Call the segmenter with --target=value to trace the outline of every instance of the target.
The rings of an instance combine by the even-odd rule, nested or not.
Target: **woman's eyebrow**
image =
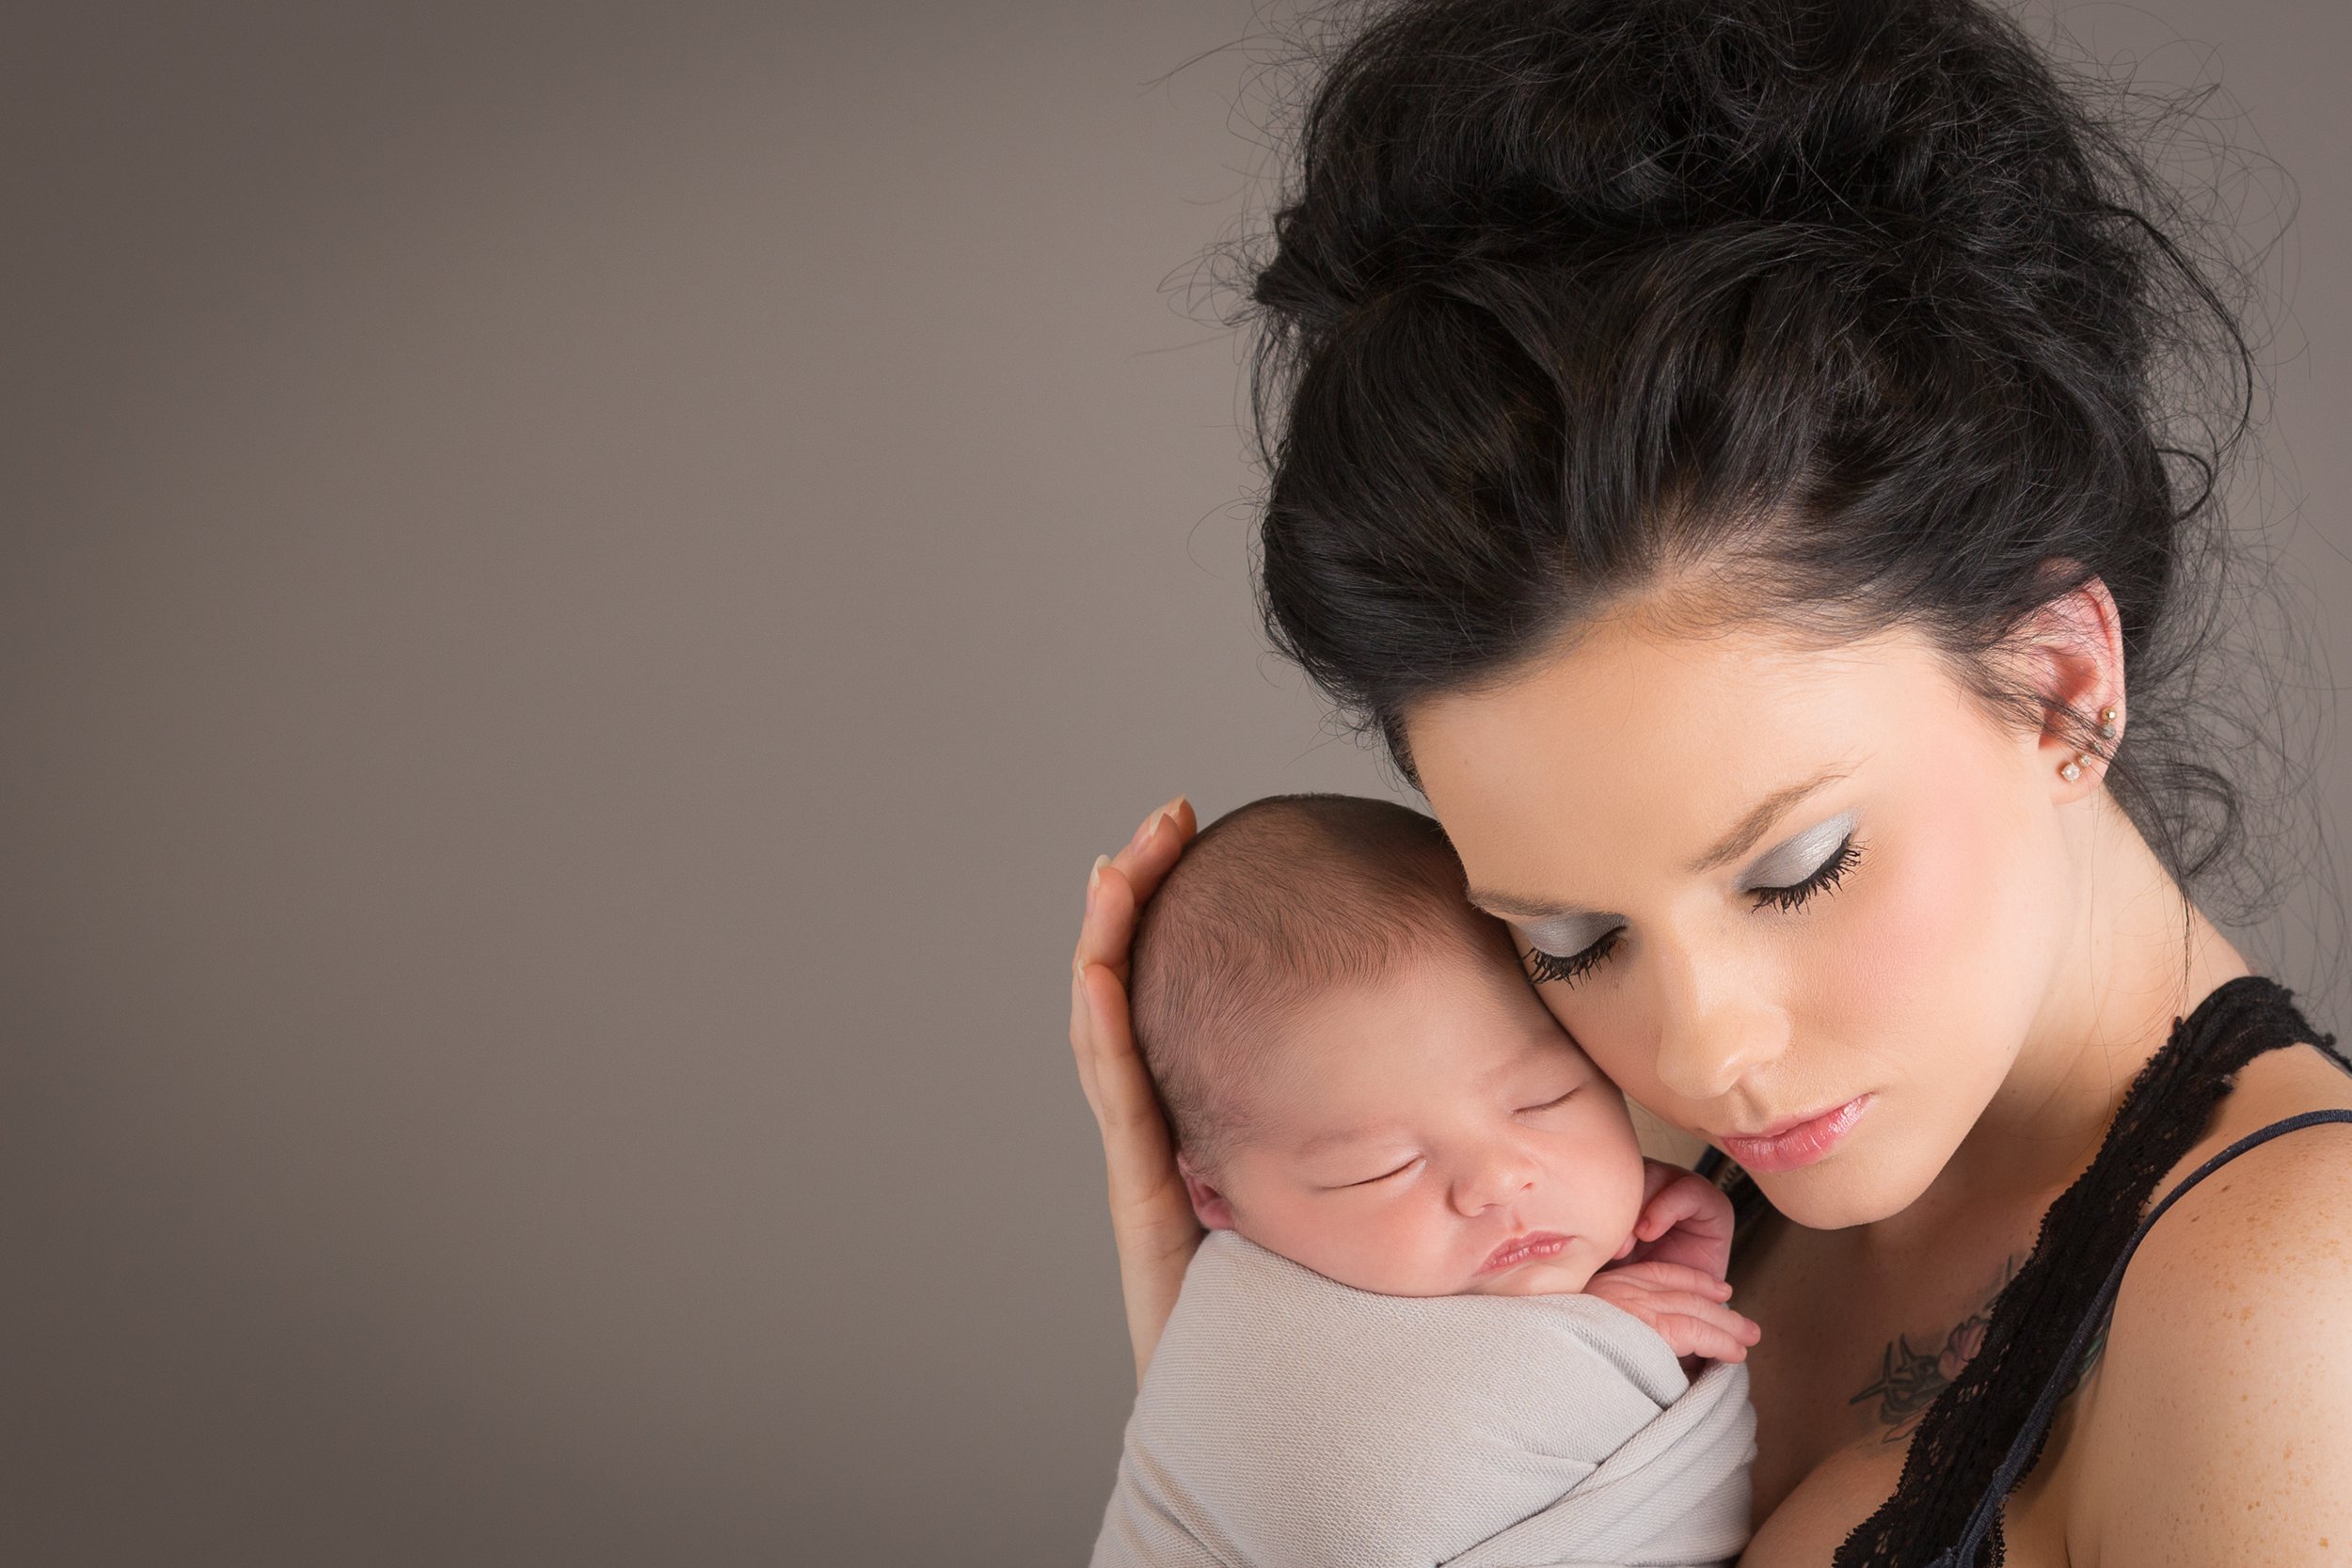
[[[1689,866],[1694,874],[1716,869],[1748,853],[1785,812],[1823,786],[1850,776],[1851,769],[1833,767],[1807,782],[1788,786],[1767,796],[1712,847]]]
[[[1851,768],[1836,765],[1807,781],[1779,789],[1765,797],[1714,845],[1690,864],[1695,875],[1715,869],[1746,854],[1785,813],[1820,788],[1850,776]],[[1468,898],[1474,905],[1502,918],[1558,920],[1598,916],[1601,911],[1472,886]]]

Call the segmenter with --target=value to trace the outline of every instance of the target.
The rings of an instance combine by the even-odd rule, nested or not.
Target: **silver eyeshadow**
[[[1568,958],[1584,951],[1624,923],[1622,917],[1612,913],[1593,913],[1538,921],[1515,920],[1510,923],[1535,950],[1559,958]]]
[[[1856,828],[1857,814],[1851,809],[1803,832],[1778,846],[1755,862],[1741,880],[1741,889],[1749,891],[1793,886],[1803,882],[1824,867]]]
[[[1831,861],[1856,828],[1859,814],[1849,809],[1781,843],[1751,863],[1739,884],[1743,892],[1788,887],[1804,882]],[[1621,915],[1607,911],[1564,915],[1543,920],[1515,919],[1509,923],[1535,949],[1561,958],[1580,954],[1626,923]]]

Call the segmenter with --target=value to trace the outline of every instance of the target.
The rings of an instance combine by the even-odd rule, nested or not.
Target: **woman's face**
[[[1474,901],[1511,924],[1547,1005],[1590,1054],[1633,1099],[1740,1158],[1782,1212],[1817,1228],[1866,1223],[1901,1211],[1928,1188],[2000,1085],[2048,1002],[2075,896],[2057,813],[2062,794],[2036,738],[1995,723],[1918,634],[1903,630],[1824,652],[1765,626],[1690,638],[1619,615],[1497,690],[1429,700],[1407,717],[1407,738],[1428,800],[1464,859]]]

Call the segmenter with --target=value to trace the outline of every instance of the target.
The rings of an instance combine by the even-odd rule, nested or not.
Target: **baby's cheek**
[[[1434,1195],[1424,1191],[1377,1196],[1347,1196],[1287,1213],[1279,1233],[1270,1227],[1251,1239],[1341,1283],[1382,1294],[1428,1295],[1448,1293],[1459,1288],[1460,1266],[1452,1254],[1459,1239],[1445,1223]]]
[[[1592,1113],[1568,1133],[1569,1155],[1559,1184],[1575,1207],[1568,1227],[1605,1249],[1613,1249],[1633,1231],[1645,1196],[1645,1168],[1637,1135],[1620,1101],[1613,1104],[1597,1097]]]
[[[1461,1288],[1464,1266],[1458,1255],[1461,1243],[1460,1227],[1451,1221],[1450,1213],[1435,1192],[1417,1191],[1388,1206],[1364,1237],[1367,1269],[1388,1279],[1386,1293],[1420,1295],[1448,1294]]]

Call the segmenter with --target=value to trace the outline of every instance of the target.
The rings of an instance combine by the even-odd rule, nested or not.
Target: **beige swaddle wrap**
[[[1116,1486],[1092,1558],[1093,1568],[1705,1568],[1731,1561],[1746,1543],[1755,1423],[1744,1367],[1714,1363],[1691,1381],[1658,1334],[1620,1308],[1587,1296],[1396,1298],[1343,1287],[1224,1230],[1210,1234],[1194,1260],[1127,1427]]]

